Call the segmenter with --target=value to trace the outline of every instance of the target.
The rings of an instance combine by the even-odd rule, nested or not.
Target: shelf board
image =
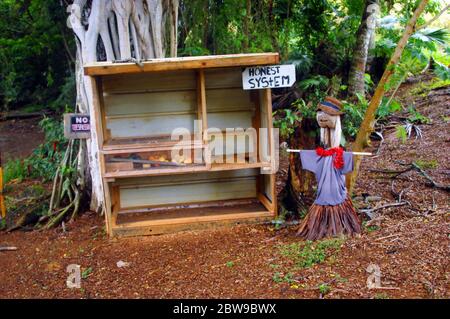
[[[264,166],[270,166],[270,164],[266,163],[256,162],[258,163],[215,163],[211,164],[211,171],[218,171],[235,170],[266,167]]]
[[[174,168],[158,169],[146,169],[126,171],[108,172],[104,173],[104,178],[108,179],[137,177],[154,176],[181,174],[200,172],[208,171],[210,169],[205,165],[200,165],[198,166],[178,167]]]
[[[122,63],[102,62],[89,63],[84,66],[84,71],[85,75],[93,76],[117,74],[123,74],[177,70],[214,68],[227,67],[250,66],[278,64],[280,59],[278,53],[255,53],[253,54],[233,54],[227,55],[205,56],[186,57],[174,58],[153,59],[143,62],[141,66],[131,62]]]
[[[108,179],[123,178],[139,177],[150,176],[163,175],[186,174],[199,172],[216,171],[238,170],[255,168],[270,167],[270,164],[258,162],[259,163],[237,163],[229,164],[225,163],[221,164],[213,163],[209,168],[205,163],[204,167],[203,165],[185,167],[181,167],[160,169],[146,169],[126,171],[109,172],[105,173],[104,178]]]
[[[175,231],[200,229],[214,225],[220,225],[262,221],[267,221],[274,218],[274,213],[268,212],[261,203],[255,202],[254,203],[219,206],[216,205],[201,207],[186,208],[161,210],[160,212],[142,213],[127,213],[118,211],[117,223],[113,228],[113,234],[129,236],[147,234],[158,234],[171,232]]]
[[[128,139],[124,139],[120,140],[117,139],[106,142],[103,146],[101,150],[103,154],[119,154],[133,152],[158,151],[156,150],[169,150],[175,146],[179,146],[189,148],[204,148],[205,146],[201,140],[196,140],[192,139],[186,142],[176,141],[172,141],[168,139],[163,139],[159,140],[156,138],[132,138]]]

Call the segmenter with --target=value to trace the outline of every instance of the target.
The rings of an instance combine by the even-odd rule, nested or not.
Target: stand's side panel
[[[261,111],[261,126],[259,146],[260,148],[260,153],[263,162],[270,162],[269,174],[266,168],[262,168],[260,180],[261,185],[260,188],[261,193],[260,193],[259,197],[268,210],[276,214],[277,210],[276,183],[276,169],[276,153],[274,139],[272,108],[271,89],[265,89],[260,91]]]

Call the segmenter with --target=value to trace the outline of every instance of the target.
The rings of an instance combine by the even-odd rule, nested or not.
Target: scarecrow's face
[[[339,115],[331,115],[326,113],[322,111],[318,111],[316,115],[316,119],[318,123],[318,125],[322,128],[327,128],[334,129],[336,125],[336,120],[338,116]]]

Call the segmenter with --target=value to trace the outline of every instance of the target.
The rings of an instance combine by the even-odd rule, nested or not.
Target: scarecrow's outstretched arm
[[[350,152],[354,155],[369,156],[374,154],[367,152]],[[301,151],[303,150],[295,149],[287,149],[287,152],[297,152],[299,153]]]

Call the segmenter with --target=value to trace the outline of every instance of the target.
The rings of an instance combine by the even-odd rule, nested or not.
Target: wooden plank
[[[208,118],[209,128],[213,129],[217,129],[224,130],[227,128],[242,128],[246,129],[252,126],[253,111],[240,111],[238,112],[214,113],[208,112]]]
[[[127,178],[147,176],[169,175],[178,174],[182,174],[198,172],[207,171],[209,170],[205,164],[200,166],[193,166],[173,168],[155,169],[147,169],[127,171],[106,172],[104,178]]]
[[[206,89],[208,90],[213,89],[236,88],[240,88],[242,91],[242,67],[229,67],[231,68],[205,69]]]
[[[271,174],[270,177],[271,188],[272,198],[273,211],[276,217],[277,215],[278,217],[278,201],[276,189],[276,174]]]
[[[121,179],[117,179],[117,183],[122,187],[151,186],[161,185],[178,184],[189,182],[207,182],[213,180],[219,181],[223,179],[235,179],[243,177],[258,176],[259,174],[259,170],[255,168],[250,168],[246,169],[221,171],[210,171],[198,172],[195,174],[172,174],[157,176],[150,176]]]
[[[175,142],[177,143],[172,143],[166,146],[164,145],[160,145],[156,144],[152,146],[148,146],[130,145],[127,147],[120,146],[120,149],[114,148],[110,148],[104,149],[99,152],[106,155],[116,154],[120,154],[135,153],[144,152],[161,151],[172,150],[174,147],[188,149],[201,149],[206,146],[197,142]]]
[[[193,91],[175,91],[171,92],[141,93],[135,93],[115,95],[107,94],[104,95],[106,115],[108,119],[116,117],[123,117],[146,116],[169,115],[182,113],[189,114],[195,114],[196,110],[196,93]]]
[[[117,225],[117,217],[120,210],[121,209],[120,204],[120,190],[118,185],[113,185],[111,188],[111,220],[113,227]]]
[[[111,138],[131,138],[156,135],[171,135],[173,131],[178,128],[184,128],[193,133],[194,127],[193,125],[196,118],[195,114],[188,114],[186,115],[169,115],[146,117],[140,117],[112,119],[108,120],[108,127],[111,131]]]
[[[275,212],[275,208],[273,204],[264,194],[260,193],[258,194],[258,198],[260,201],[268,211],[273,213]]]
[[[214,228],[225,227],[230,227],[242,224],[256,224],[269,221],[273,219],[273,213],[267,212],[263,215],[258,217],[239,218],[227,220],[219,220],[204,222],[206,221],[192,223],[192,222],[182,224],[160,225],[153,225],[133,227],[117,227],[113,229],[114,236],[123,237],[137,236],[154,235],[165,234],[186,231],[195,231]]]
[[[245,91],[241,88],[228,88],[224,89],[206,89],[206,98],[208,105],[208,112],[217,112],[226,111],[232,109],[243,111],[247,111],[251,110],[254,111],[254,104],[251,100],[251,91]]]
[[[225,163],[215,163],[211,164],[211,171],[218,171],[235,170],[239,170],[251,168],[260,168],[264,166],[266,164],[258,162],[256,163],[233,163],[229,164]]]
[[[191,90],[195,92],[196,88],[196,74],[194,70],[177,70],[175,71],[166,72],[144,73],[129,74],[126,76],[120,74],[104,76],[103,81],[104,92],[110,94],[161,92],[182,91]]]
[[[256,197],[255,177],[248,177],[235,180],[226,180],[215,182],[208,181],[200,183],[188,183],[177,185],[162,185],[154,187],[146,187],[138,186],[135,188],[120,188],[121,207],[126,208],[140,206],[147,206],[166,204],[174,204],[192,202],[211,201],[220,200],[250,198]]]
[[[197,76],[197,95],[198,99],[197,103],[198,111],[198,120],[201,121],[202,135],[202,139],[203,141],[207,141],[207,130],[208,128],[206,99],[205,84],[205,77],[204,70],[199,70]]]
[[[131,222],[122,224],[118,224],[115,228],[130,228],[150,226],[162,226],[169,225],[186,224],[190,224],[206,222],[222,221],[229,220],[236,220],[252,218],[265,217],[272,217],[273,213],[266,211],[257,211],[253,212],[230,214],[223,214],[202,216],[188,217],[174,218],[170,219],[150,220],[135,222]]]
[[[205,145],[200,141],[196,141],[194,134],[185,139],[176,139],[172,140],[172,136],[165,134],[161,135],[148,135],[144,137],[139,136],[134,138],[116,138],[109,141],[105,143],[102,150],[106,153],[110,151],[114,152],[116,151],[129,149],[130,150],[143,149],[147,148],[165,150],[172,149],[172,147],[180,145],[182,146],[187,145],[192,148],[198,148]]]
[[[84,65],[84,71],[85,75],[92,76],[125,73],[135,73],[180,70],[211,68],[264,65],[275,64],[279,63],[279,53],[256,53],[254,54],[236,54],[228,55],[206,56],[155,59],[144,61],[141,67],[135,63],[123,63],[97,62]]]
[[[113,225],[112,212],[112,203],[110,193],[110,184],[104,179],[103,178],[103,183],[104,203],[104,210],[106,229],[107,234],[112,238],[113,234],[112,230],[115,225],[114,223]]]
[[[100,97],[101,87],[101,79],[91,78],[91,86],[93,93],[93,110],[95,126],[98,144],[100,149],[104,142],[104,141],[107,136],[105,136],[105,127],[103,118],[102,107],[102,101]]]

